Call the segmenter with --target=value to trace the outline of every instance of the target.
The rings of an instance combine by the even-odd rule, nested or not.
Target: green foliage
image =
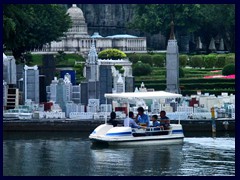
[[[32,65],[30,64],[34,61],[33,60],[32,56],[30,52],[28,52],[24,54],[24,58],[27,65]]]
[[[36,65],[41,66],[42,65],[43,55],[41,54],[31,54],[32,58],[32,63],[31,61],[30,65]]]
[[[143,63],[139,61],[139,62],[133,65],[133,74],[134,76],[138,76],[149,75],[152,71],[152,69],[150,65],[148,64]]]
[[[22,55],[24,52],[33,50],[34,49],[42,48],[43,45],[52,41],[56,40],[64,35],[63,32],[66,32],[69,28],[71,24],[71,19],[66,13],[64,6],[56,4],[4,4],[3,7],[3,19],[4,17],[3,26],[4,31],[3,36],[4,44],[7,50],[12,50],[14,58],[18,59],[22,59],[23,61]]]
[[[222,75],[228,75],[235,74],[235,64],[229,64],[225,66],[224,67],[222,71]]]
[[[118,72],[122,74],[124,73],[124,71],[123,66],[119,65],[115,65],[116,70],[120,71]]]
[[[152,58],[152,64],[157,67],[164,67],[165,61],[165,57],[166,59],[165,55],[153,55]]]
[[[191,84],[198,83],[218,83],[227,82],[231,82],[235,83],[235,79],[229,79],[215,78],[211,79],[197,78],[184,78],[180,79],[180,84],[184,84],[187,83]]]
[[[208,93],[218,95],[222,94],[220,93],[222,92],[235,93],[235,79],[229,79],[219,78],[207,79],[203,78],[203,76],[216,73],[210,72],[214,69],[208,68],[210,69],[189,69],[185,68],[183,69],[185,74],[184,78],[180,78],[179,83],[181,89],[181,93],[184,95],[189,94],[187,95],[196,94],[198,89],[199,90],[203,93]],[[165,90],[166,88],[166,79],[162,72],[166,73],[165,68],[159,68],[154,67],[151,76],[147,75],[141,76],[135,76],[135,86],[140,86],[141,82],[145,82],[144,83],[147,88],[153,88],[156,90]],[[199,76],[195,78],[190,78],[187,76],[191,75],[195,75]],[[213,70],[221,70],[221,68],[216,68]],[[180,72],[182,70],[179,70],[179,74]],[[215,72],[218,73],[219,75],[219,72]]]
[[[131,54],[128,55],[129,61],[130,61],[134,64],[138,62],[140,58],[140,55],[135,53]]]
[[[219,68],[223,68],[225,66],[226,60],[226,55],[217,55],[217,59],[215,65],[215,67]]]
[[[140,60],[142,63],[146,63],[152,66],[152,56],[149,54],[144,54],[140,56]]]
[[[179,31],[192,32],[198,28],[199,28],[198,23],[197,25],[198,20],[202,17],[200,10],[199,12],[200,6],[201,5],[195,4],[138,4],[140,5],[135,5],[135,14],[133,23],[130,24],[130,26],[144,31],[150,33],[155,34],[159,33],[160,29],[164,35],[168,35],[169,29],[170,29],[169,24],[173,18],[175,22],[179,22],[175,26]],[[190,23],[187,22],[192,22]]]
[[[187,55],[180,55],[179,58],[179,66],[181,67],[185,67],[187,65],[188,59],[189,59]]]
[[[179,78],[183,78],[185,75],[183,68],[180,67],[179,70]]]
[[[70,67],[74,66],[76,61],[78,62],[82,62],[86,60],[80,55],[76,54],[66,54],[65,52],[61,51],[59,51],[55,58],[56,58],[56,63],[58,67]]]
[[[235,83],[233,82],[226,82],[216,83],[212,82],[214,83],[186,83],[182,84],[185,88],[186,89],[217,89],[215,88],[220,89],[234,89],[235,87]]]
[[[217,59],[216,54],[209,54],[205,56],[204,55],[204,60],[205,68],[213,68],[215,66]]]
[[[235,64],[235,54],[231,53],[232,54],[228,54],[226,57],[226,64]]]
[[[64,62],[65,60],[66,53],[63,52],[65,51],[58,51],[58,55],[57,53],[56,58],[57,62]]]
[[[175,31],[180,35],[185,35],[193,32],[197,36],[201,37],[203,43],[209,44],[211,37],[215,37],[216,35],[220,35],[225,41],[225,45],[227,49],[231,52],[235,52],[235,4],[137,4],[134,9],[135,10],[133,22],[129,26],[135,29],[139,29],[147,33],[156,34],[160,32],[167,37],[169,37],[170,27],[169,25],[173,18],[175,25]]]
[[[201,4],[200,9],[202,17],[199,19],[198,24],[201,28],[196,32],[202,39],[202,42],[208,44],[210,43],[211,38],[217,36],[215,35],[220,35],[224,40],[224,44],[225,44],[227,51],[228,49],[231,53],[235,51],[235,4]]]
[[[79,76],[77,77],[83,77],[83,73],[84,65],[83,63],[78,63],[80,64],[75,64],[74,66],[74,70],[75,70],[77,75]]]
[[[204,61],[202,55],[196,55],[192,56],[189,62],[189,65],[194,68],[199,67],[199,68],[204,67]]]
[[[98,54],[98,58],[101,59],[112,59],[114,60],[123,59],[127,57],[125,53],[117,49],[106,49],[102,51]]]
[[[75,54],[67,54],[65,55],[65,59],[67,59],[71,61],[72,60],[76,61],[85,62],[85,60],[82,55],[77,54],[73,53]]]

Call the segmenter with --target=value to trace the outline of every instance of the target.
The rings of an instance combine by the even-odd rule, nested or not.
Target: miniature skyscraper
[[[175,38],[174,31],[174,24],[172,20],[171,25],[171,30],[170,37],[168,41],[166,57],[166,64],[167,78],[166,83],[167,85],[166,90],[167,92],[176,93],[180,93],[179,86],[179,55],[177,41]]]
[[[39,103],[39,73],[38,66],[36,65],[32,67],[25,65],[24,68],[24,74],[23,78],[24,86],[23,85],[24,93],[24,104],[28,98],[29,99],[30,99],[36,103]]]
[[[86,78],[88,82],[88,99],[98,99],[99,97],[99,72],[98,57],[95,46],[94,41],[93,39],[90,51],[88,55],[88,58],[86,64]]]

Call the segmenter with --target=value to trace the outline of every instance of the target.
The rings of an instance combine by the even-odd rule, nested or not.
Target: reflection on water
[[[124,175],[144,176],[165,175],[171,175],[172,169],[179,169],[181,162],[181,153],[183,145],[172,145],[164,146],[155,145],[151,146],[146,146],[124,147],[125,148],[117,147],[108,147],[104,149],[103,147],[98,148],[95,145],[91,152],[93,164],[95,166],[95,170],[96,174],[102,174],[104,170],[104,175],[113,175],[113,170],[115,170],[114,174],[119,176]]]
[[[88,138],[88,133],[65,133],[61,132],[47,133],[43,132],[39,133],[32,133],[28,132],[14,133],[4,133],[3,148],[3,174],[6,175],[42,176],[97,176],[101,175],[106,176],[119,176],[123,175],[132,176],[182,176],[221,175],[235,175],[235,138],[230,136],[202,137],[193,136],[184,138],[184,144],[176,145],[166,145],[119,147],[92,145]]]

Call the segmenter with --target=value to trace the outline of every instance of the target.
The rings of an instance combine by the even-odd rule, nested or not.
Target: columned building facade
[[[66,32],[64,37],[59,38],[59,41],[54,41],[44,46],[43,49],[36,49],[33,51],[41,51],[56,52],[60,51],[69,52],[77,52],[81,53],[86,56],[91,48],[92,39],[93,39],[96,47],[97,52],[101,51],[108,48],[116,48],[125,52],[130,51],[146,51],[147,47],[146,37],[139,37],[126,34],[111,35],[106,37],[103,37],[96,32],[91,36],[88,34],[88,30],[82,10],[78,8],[76,4],[74,4],[66,12],[70,17],[72,21],[72,27]]]

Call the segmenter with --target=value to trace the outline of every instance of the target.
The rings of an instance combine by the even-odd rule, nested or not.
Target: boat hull
[[[141,130],[139,132],[139,136],[133,135],[134,133],[137,134],[129,127],[113,127],[110,125],[101,125],[95,129],[90,135],[89,137],[92,142],[96,144],[105,144],[118,146],[121,145],[127,146],[130,145],[149,145],[170,144],[178,144],[183,143],[184,137],[182,130],[182,126],[180,125],[174,125],[172,129],[168,131],[161,133],[155,133],[153,132],[149,133],[149,131]]]
[[[122,145],[126,146],[139,145],[153,145],[170,144],[179,144],[183,143],[184,137],[179,137],[173,138],[173,137],[154,139],[146,139],[142,138],[139,140],[135,139],[135,137],[131,138],[133,139],[125,140],[114,140],[116,141],[110,140],[99,138],[93,138],[91,139],[93,143],[98,144],[105,144],[117,146],[122,146]]]

